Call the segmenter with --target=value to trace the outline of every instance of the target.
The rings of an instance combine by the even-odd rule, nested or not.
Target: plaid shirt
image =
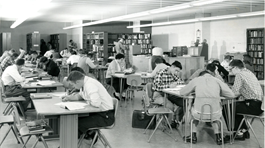
[[[256,99],[262,101],[263,97],[263,92],[259,82],[255,75],[250,71],[248,69],[244,68],[241,72],[236,74],[235,77],[234,86],[233,84],[232,91],[236,94],[241,94],[242,98],[242,99],[246,100],[251,99]]]
[[[175,82],[179,82],[181,84],[183,82],[182,79],[175,75],[173,75],[170,73],[168,72],[169,68],[165,68],[167,69],[163,69],[158,72],[157,73],[155,76],[154,81],[153,90],[157,91],[161,91],[166,88],[169,88],[171,83]]]
[[[3,72],[8,66],[9,66],[13,64],[14,64],[14,62],[11,57],[12,56],[7,56],[1,63],[1,67]]]

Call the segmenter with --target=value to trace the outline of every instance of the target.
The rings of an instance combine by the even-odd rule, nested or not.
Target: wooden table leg
[[[61,115],[60,118],[60,148],[77,148],[78,142],[78,115]]]

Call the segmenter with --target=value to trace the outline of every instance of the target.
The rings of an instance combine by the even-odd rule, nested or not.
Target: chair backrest
[[[16,126],[20,126],[21,124],[21,122],[17,107],[16,103],[12,103],[13,112],[13,116],[14,122]]]
[[[119,102],[116,98],[113,98],[114,112],[114,116],[116,121],[118,107],[119,105],[118,106]]]
[[[207,119],[212,121],[213,119],[213,115],[220,112],[222,110],[221,103],[221,99],[225,99],[221,97],[196,97],[193,106],[195,111],[199,114],[200,114],[200,120]]]
[[[140,86],[142,82],[141,76],[140,75],[136,75],[132,74],[133,75],[128,75],[126,81],[128,85],[133,86]]]
[[[3,103],[3,99],[7,96],[5,96],[4,85],[2,80],[0,77],[0,99]]]

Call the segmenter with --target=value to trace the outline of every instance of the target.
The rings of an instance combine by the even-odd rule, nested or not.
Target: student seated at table
[[[193,79],[199,76],[200,73],[206,70],[206,71],[211,72],[212,75],[223,82],[224,82],[223,78],[222,78],[217,70],[218,69],[216,65],[215,67],[215,64],[209,63],[211,64],[208,64],[204,67],[206,68],[199,69],[192,74],[189,78],[186,83],[188,83]]]
[[[212,72],[206,71],[202,71],[199,75],[199,77],[193,79],[184,87],[180,90],[180,94],[183,95],[188,95],[193,92],[195,92],[195,100],[192,106],[191,113],[195,120],[194,122],[193,122],[192,141],[190,136],[186,137],[187,142],[191,142],[195,143],[197,142],[197,138],[196,134],[197,130],[197,126],[199,122],[199,121],[195,119],[200,119],[201,106],[205,104],[210,104],[212,108],[213,111],[212,120],[216,119],[220,119],[222,116],[222,108],[220,104],[221,102],[220,97],[234,98],[235,96],[231,89],[228,86],[228,85],[216,78],[212,74]],[[220,145],[222,144],[222,140],[220,131],[220,127],[218,126],[218,122],[214,121],[212,124],[216,138],[216,142],[219,146]],[[202,114],[203,119],[210,119],[209,115],[208,117]],[[208,113],[206,109],[204,110]]]
[[[86,76],[80,72],[76,71],[72,71],[69,75],[67,79],[75,88],[80,90],[80,92],[76,94],[67,96],[63,98],[63,101],[69,101],[84,100],[90,105],[94,107],[102,109],[101,110],[101,112],[91,113],[87,116],[78,118],[78,124],[79,136],[83,133],[85,133],[89,128],[109,126],[113,124],[115,119],[114,118],[113,98],[112,98],[104,87],[100,82],[95,79]]]
[[[211,62],[217,66],[217,70],[221,76],[222,76],[226,83],[228,81],[228,77],[229,73],[220,63],[218,60],[213,60],[215,61]]]
[[[228,72],[229,69],[229,64],[232,60],[232,57],[229,55],[225,55],[224,59],[221,63],[220,65],[224,67]]]
[[[49,59],[46,57],[41,57],[39,63],[43,70],[48,73],[48,74],[52,76],[57,77],[59,76],[60,70],[56,63],[51,59]]]
[[[79,52],[80,57],[78,61],[78,62],[77,66],[81,68],[85,71],[86,75],[89,74],[89,69],[91,68],[93,69],[98,67],[99,66],[95,65],[89,57],[87,57],[87,53],[88,54],[86,50],[84,49],[79,49],[78,54]]]
[[[156,73],[156,74],[154,78],[154,83],[153,88],[154,92],[153,97],[154,103],[164,105],[164,94],[162,91],[163,89],[168,88],[174,88],[178,85],[183,84],[183,80],[180,77],[180,71],[182,70],[182,66],[180,62],[178,61],[174,61],[171,66]],[[174,108],[173,107],[172,103],[180,107],[178,116],[179,118],[178,122],[179,121],[181,121],[184,114],[183,113],[183,98],[172,95],[168,95],[168,98],[166,98],[170,101],[167,101],[166,107],[170,108]],[[177,126],[177,124],[173,118],[172,126]]]
[[[36,51],[32,51],[30,57],[31,57],[30,61],[32,64],[36,64],[37,63],[37,59],[38,53]]]
[[[15,64],[12,65],[7,67],[4,71],[2,75],[2,79],[4,87],[5,95],[8,97],[13,97],[22,96],[27,100],[22,102],[21,101],[22,108],[23,106],[24,111],[26,111],[29,104],[31,100],[30,99],[30,95],[27,91],[27,90],[21,87],[21,83],[25,82],[25,78],[21,76],[19,70],[20,72],[23,66],[24,66],[25,60],[23,59],[18,59]]]
[[[112,75],[116,73],[117,72],[123,72],[125,69],[125,57],[124,55],[119,53],[115,56],[115,60],[114,60],[109,64],[106,74],[106,83],[110,85],[111,85],[111,79]],[[120,91],[120,81],[119,83],[120,79],[118,78],[113,78],[113,82],[112,86],[114,87],[115,91],[116,91],[114,95],[115,95],[116,98],[119,98],[116,96],[118,96],[122,93],[123,97],[125,97],[125,91],[128,87],[127,83],[123,81],[124,82],[123,86],[124,88],[124,92],[121,92]]]
[[[14,53],[10,56],[6,56],[3,61],[2,61],[0,66],[1,66],[2,71],[3,71],[9,66],[14,64],[15,62],[15,61],[19,55],[16,53]]]
[[[163,69],[166,69],[168,66],[169,68],[169,66],[165,64],[162,57],[158,57],[155,61],[155,66],[156,64],[155,68],[152,72],[150,76],[153,77],[155,76],[157,72]]]
[[[71,55],[70,50],[67,49],[69,48],[66,48],[60,52],[61,57],[66,58],[70,57]]]
[[[6,50],[2,55],[0,58],[0,63],[8,56],[14,55],[12,54],[16,52],[15,51],[14,49],[9,49],[11,50]]]
[[[76,67],[78,63],[80,57],[81,56],[77,55],[76,51],[75,51],[71,49],[70,52],[71,55],[70,56],[67,60],[66,63],[69,65],[71,65],[71,68]]]
[[[233,83],[232,90],[235,95],[239,97],[239,101],[236,102],[235,113],[235,118],[234,133],[239,127],[239,125],[243,118],[243,116],[241,115],[237,115],[237,113],[247,114],[254,115],[259,115],[264,112],[261,108],[263,97],[263,92],[260,84],[256,76],[249,70],[244,67],[244,63],[241,60],[235,59],[229,63],[230,68],[231,66],[230,70],[235,76],[234,85]],[[244,140],[249,138],[250,136],[245,122],[243,122],[243,123],[239,132],[240,133],[235,133],[236,135],[235,139],[238,140]],[[224,118],[226,122],[227,123],[228,123],[228,119]],[[225,115],[225,113],[223,110],[223,115]]]
[[[52,56],[55,51],[54,49],[51,49],[47,51],[46,52],[44,55],[44,57],[47,57],[48,59],[52,58]]]

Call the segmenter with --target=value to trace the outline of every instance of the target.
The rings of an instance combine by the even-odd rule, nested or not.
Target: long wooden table
[[[86,106],[85,109],[75,110],[71,111],[67,109],[65,109],[57,105],[54,105],[61,102],[61,98],[57,96],[56,97],[56,93],[50,93],[48,94],[55,95],[50,99],[32,99],[37,113],[39,115],[47,117],[52,116],[59,116],[60,120],[60,147],[63,148],[77,148],[78,140],[78,116],[94,112],[99,112],[102,111],[98,108],[93,107],[89,105]],[[57,94],[59,94],[58,91]],[[66,92],[61,92],[64,93]]]

